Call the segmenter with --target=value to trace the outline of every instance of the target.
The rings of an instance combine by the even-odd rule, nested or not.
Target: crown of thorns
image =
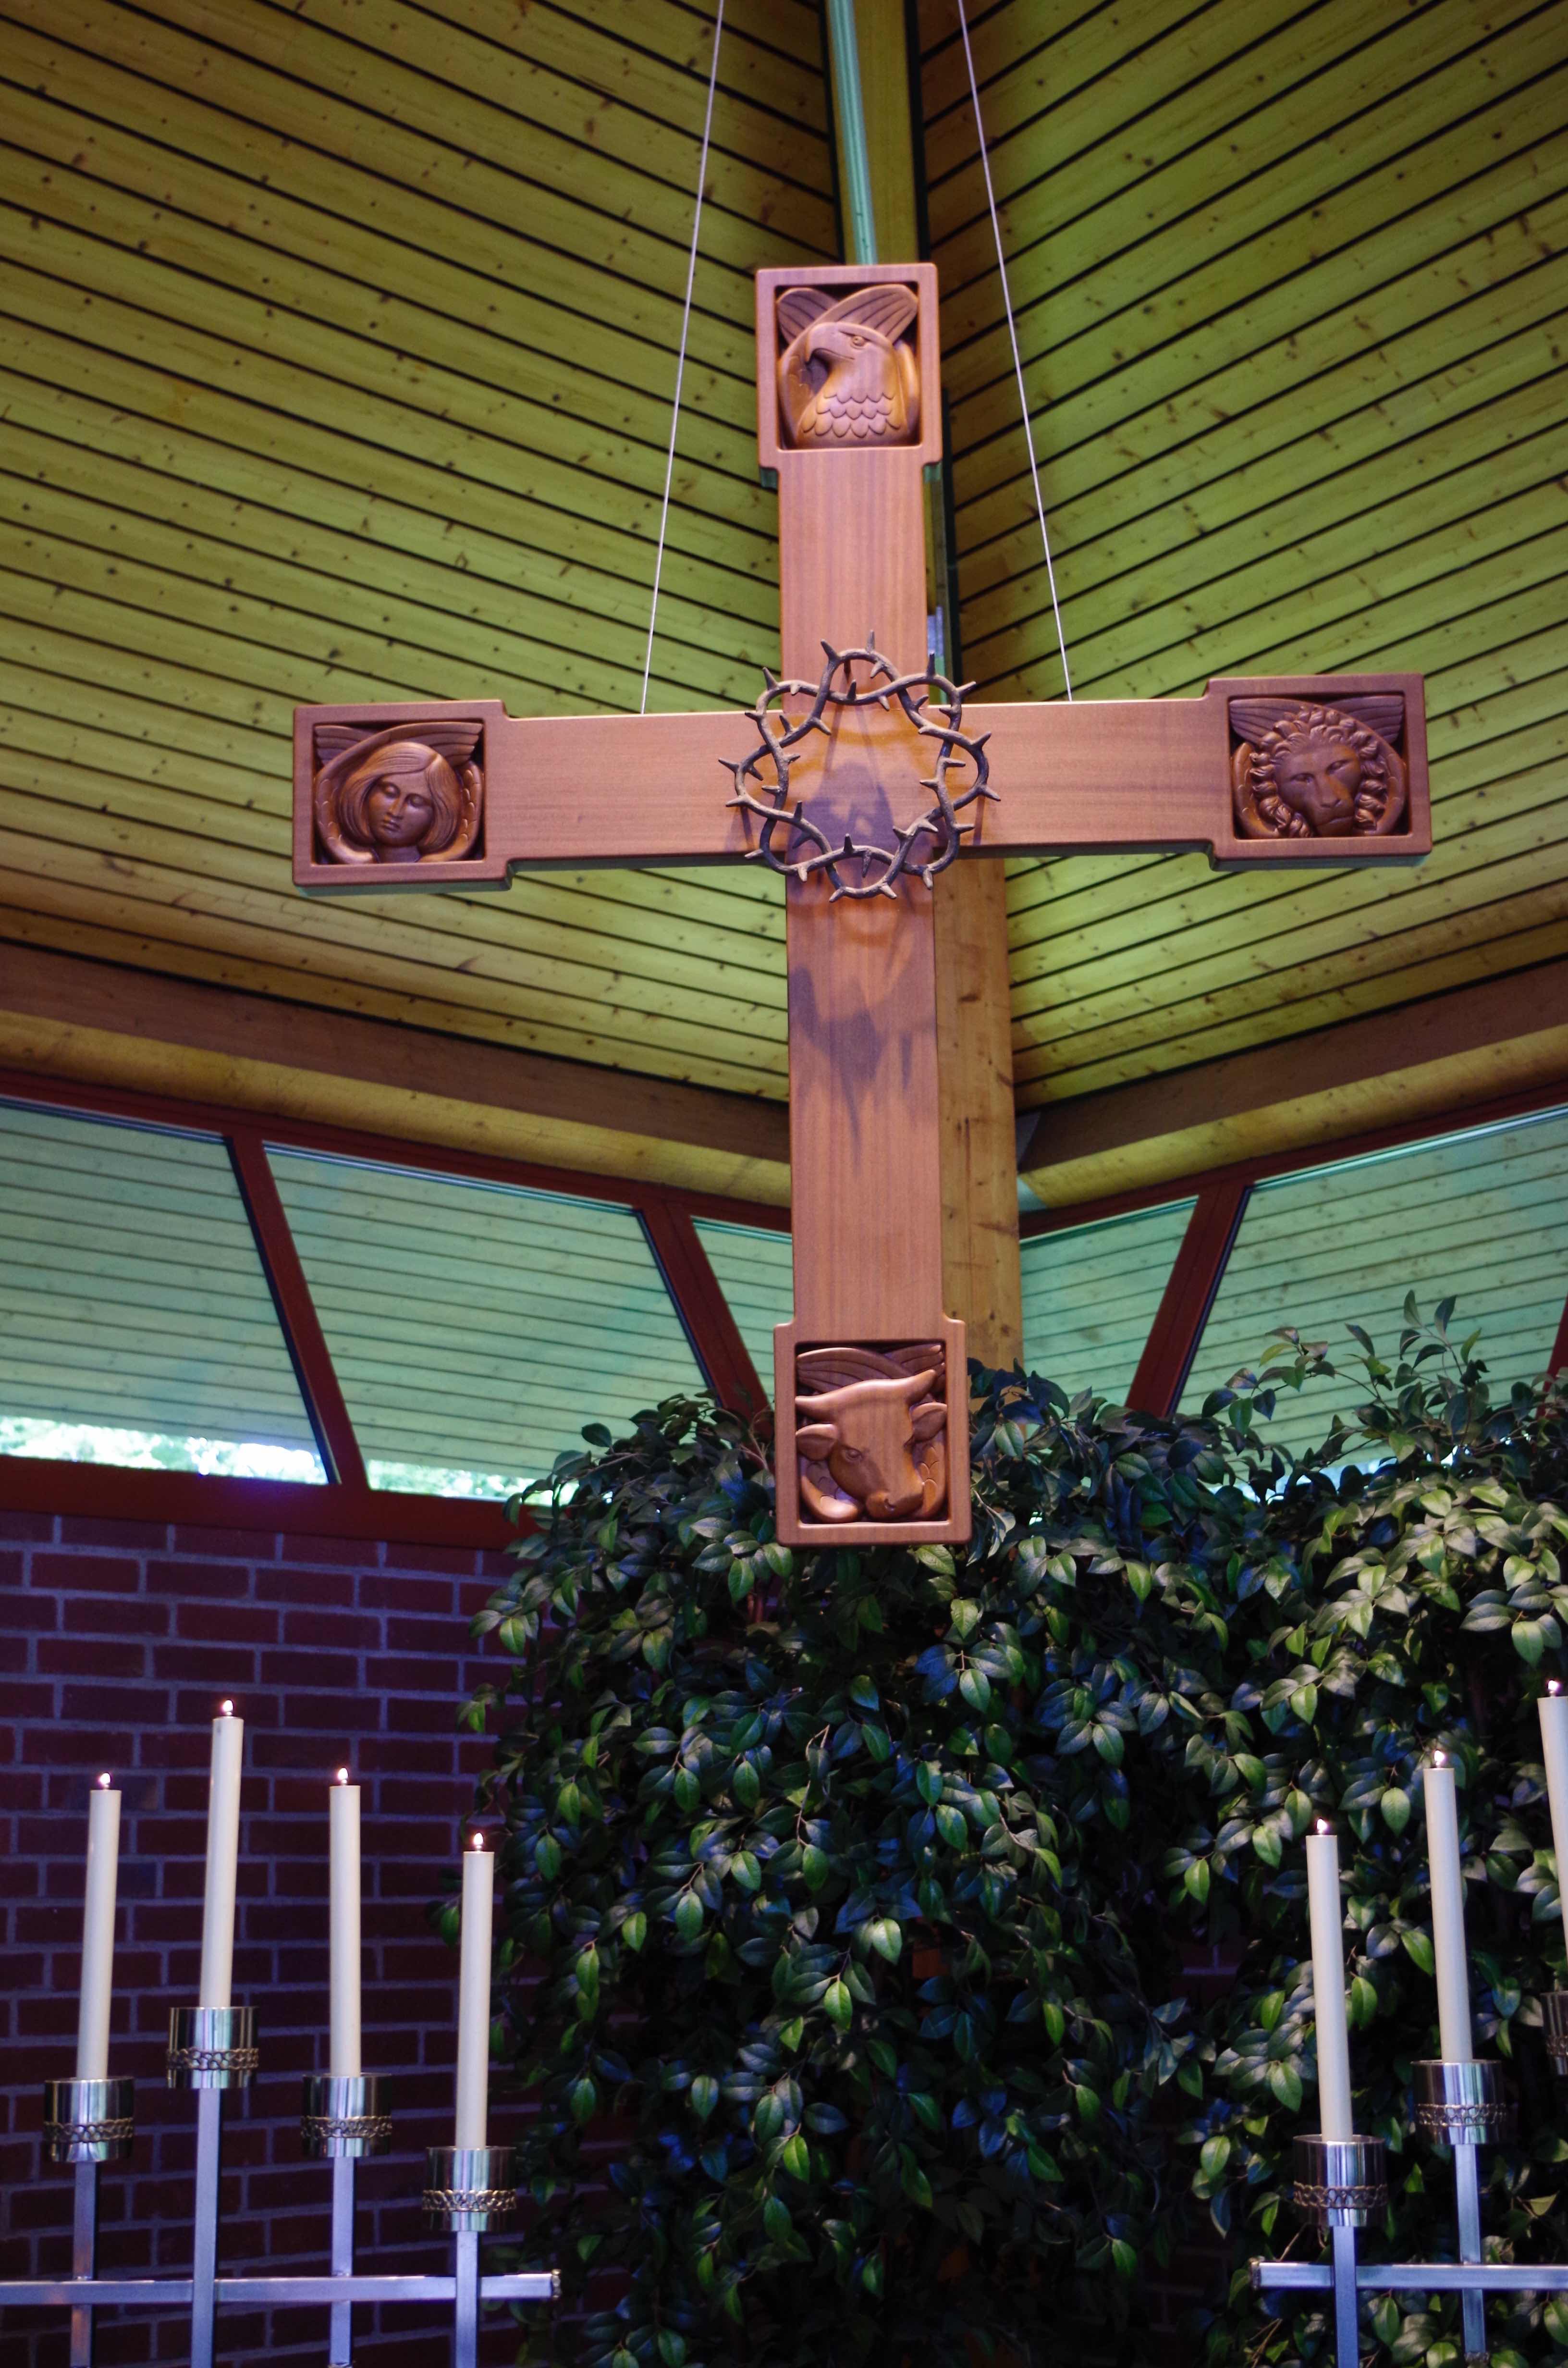
[[[869,638],[866,646],[841,652],[824,642],[825,663],[819,680],[780,679],[765,668],[765,690],[755,708],[744,711],[758,733],[758,746],[741,760],[720,760],[733,778],[736,792],[726,803],[760,818],[758,845],[746,855],[805,883],[816,872],[826,872],[834,900],[896,896],[896,883],[907,871],[920,877],[926,886],[957,858],[962,837],[975,828],[957,817],[979,799],[998,800],[988,785],[987,734],[970,736],[962,731],[962,700],[973,684],[958,685],[933,670],[901,675]],[[828,733],[826,709],[877,705],[885,711],[894,699],[918,734],[939,744],[932,775],[919,784],[935,793],[935,803],[908,827],[893,827],[894,846],[860,845],[848,836],[835,845],[789,794],[793,752],[812,732]],[[811,699],[810,711],[792,724],[776,708],[792,696]],[[967,759],[974,777],[956,796],[948,784],[949,768]],[[805,840],[813,852],[783,854],[773,842],[782,825],[787,847]],[[858,664],[871,669],[872,682],[858,686],[851,671]],[[921,713],[930,704],[947,712],[945,725]],[[845,879],[839,868],[860,866],[859,881]],[[764,767],[772,767],[771,797],[767,796]]]

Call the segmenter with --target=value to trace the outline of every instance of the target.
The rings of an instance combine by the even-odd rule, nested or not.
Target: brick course
[[[199,1956],[209,1721],[226,1692],[247,1720],[234,1996],[258,2009],[263,2066],[255,2086],[226,2105],[222,2245],[227,2271],[325,2270],[330,2171],[300,2158],[300,2076],[326,2068],[326,1784],[345,1762],[363,1788],[364,2062],[389,2081],[396,2132],[392,2155],[359,2168],[358,2267],[411,2271],[449,2267],[450,2248],[427,2237],[419,2208],[425,2146],[449,2140],[457,1960],[426,1929],[420,1909],[455,1861],[488,1744],[456,1728],[456,1713],[479,1670],[464,1625],[506,1567],[499,1556],[75,1518],[0,1515],[0,1921],[6,1976],[0,1987],[0,2276],[57,2274],[68,2268],[73,2173],[40,2161],[41,2081],[73,2069],[87,1793],[98,1770],[111,1768],[124,1796],[110,2071],[136,2080],[138,2135],[133,2158],[100,2173],[100,2268],[131,2275],[181,2269],[188,2256],[195,2100],[164,2087],[163,2053],[170,2006],[193,2003]],[[325,2310],[220,2314],[222,2361],[319,2363],[325,2352]],[[434,2368],[450,2316],[404,2308],[356,2314],[356,2361],[367,2368]],[[181,2318],[109,2311],[97,2323],[99,2368],[186,2357]],[[6,2368],[62,2368],[68,2356],[63,2314],[5,2311],[0,2336]],[[481,2339],[484,2360],[511,2360],[516,2336],[503,2324]],[[517,2108],[500,2107],[491,2135],[506,2143]]]

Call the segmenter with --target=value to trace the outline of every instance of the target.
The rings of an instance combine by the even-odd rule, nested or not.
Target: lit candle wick
[[[100,1774],[97,1781],[99,1788],[107,1792],[111,1787],[111,1775],[107,1771]]]
[[[340,1785],[347,1785],[349,1779],[349,1770],[346,1768],[340,1768],[336,1772],[335,1781]]]
[[[476,1851],[483,1850],[484,1845],[484,1838],[483,1833],[476,1832],[472,1838],[472,1847]]]
[[[224,1717],[233,1716],[234,1707],[232,1700],[224,1700],[219,1705],[219,1715]]]
[[[1559,1695],[1562,1690],[1561,1683],[1558,1679],[1552,1679],[1548,1680],[1547,1690],[1550,1695],[1555,1696]]]
[[[1321,1817],[1316,1820],[1316,1829],[1319,1834],[1327,1834],[1332,1830],[1330,1821]]]

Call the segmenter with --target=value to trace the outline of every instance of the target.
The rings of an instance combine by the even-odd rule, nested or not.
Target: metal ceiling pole
[[[846,261],[869,265],[879,260],[861,85],[854,0],[825,0],[845,215]]]

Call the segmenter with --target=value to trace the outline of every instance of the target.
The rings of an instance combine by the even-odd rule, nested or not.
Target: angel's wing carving
[[[1403,733],[1404,715],[1403,695],[1397,693],[1328,694],[1321,702],[1280,694],[1253,698],[1233,698],[1228,704],[1232,728],[1248,744],[1256,747],[1283,717],[1301,712],[1311,704],[1321,704],[1346,715],[1371,730],[1396,749]]]
[[[832,308],[832,300],[824,290],[799,287],[782,291],[777,301],[777,317],[780,336],[785,344],[790,344]]]
[[[318,765],[333,764],[355,749],[361,748],[366,752],[398,742],[418,742],[443,756],[456,768],[474,757],[483,725],[479,720],[443,721],[435,719],[413,721],[391,727],[371,728],[351,724],[318,724],[315,728],[315,747]]]

